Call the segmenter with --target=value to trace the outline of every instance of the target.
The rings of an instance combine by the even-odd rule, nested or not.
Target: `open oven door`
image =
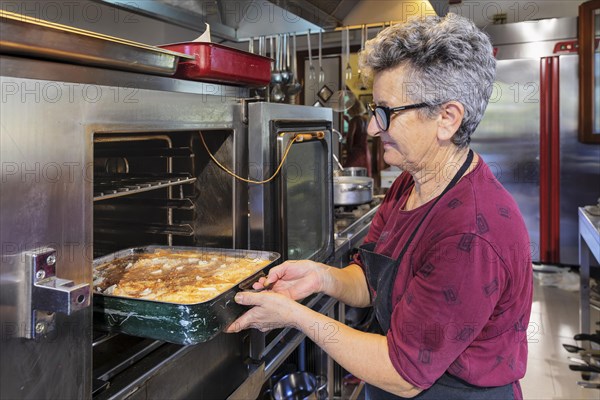
[[[261,184],[250,184],[249,193],[250,205],[250,248],[277,251],[285,259],[310,259],[323,262],[333,255],[333,200],[332,177],[332,109],[267,103],[252,103],[248,105],[250,179],[261,181],[270,178],[282,163],[280,171],[271,181]]]

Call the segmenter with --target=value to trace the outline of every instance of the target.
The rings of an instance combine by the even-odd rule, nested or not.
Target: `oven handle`
[[[295,142],[301,142],[315,140],[321,140],[325,139],[325,132],[321,131],[316,131],[312,132],[304,132],[300,133],[290,132],[280,132],[279,135],[280,137],[284,137],[287,135],[292,135],[291,140]]]

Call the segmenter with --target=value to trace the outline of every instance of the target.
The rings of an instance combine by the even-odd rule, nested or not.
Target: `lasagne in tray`
[[[94,290],[99,293],[116,296],[182,304],[193,304],[208,301],[233,287],[272,262],[261,258],[252,258],[247,255],[236,256],[214,252],[180,251],[173,252],[160,249],[151,254],[129,255],[94,267]]]

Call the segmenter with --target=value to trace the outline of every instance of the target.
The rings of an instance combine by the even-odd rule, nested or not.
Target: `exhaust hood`
[[[211,33],[216,42],[237,42],[262,35],[273,35],[278,33],[315,31],[325,28],[338,26],[340,21],[305,0],[283,1],[249,0],[228,0],[224,1],[206,0],[158,0],[130,3],[119,0],[93,0],[95,1],[167,22],[171,24],[193,30],[200,33],[204,31],[204,23],[208,23],[211,28]],[[360,0],[337,0],[337,2],[356,3]]]
[[[204,30],[203,22],[210,24],[213,37],[219,42],[238,42],[262,35],[266,36],[289,32],[304,33],[308,31],[331,30],[348,24],[361,24],[405,19],[402,15],[393,15],[391,8],[396,9],[398,3],[417,4],[420,8],[422,3],[435,10],[438,15],[443,15],[447,12],[449,0],[408,0],[393,2],[392,7],[387,6],[390,1],[354,0],[225,0],[159,0],[130,3],[119,0],[93,0],[157,19],[200,32]],[[355,21],[358,9],[369,10],[368,16],[361,13],[370,20]],[[345,21],[350,14],[352,21]]]

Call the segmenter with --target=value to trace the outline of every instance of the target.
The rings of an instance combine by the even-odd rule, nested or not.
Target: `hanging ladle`
[[[308,51],[309,59],[309,79],[311,80],[315,80],[316,78],[316,73],[315,68],[313,64],[312,58],[311,39],[311,31],[309,28],[307,36]]]
[[[292,63],[291,67],[292,71],[291,73],[292,81],[286,88],[286,93],[289,97],[297,94],[301,91],[302,87],[301,83],[298,81],[297,76],[298,76],[297,69],[296,43],[296,35],[294,32],[292,38],[293,39],[292,46]]]
[[[351,108],[357,100],[353,92],[347,88],[348,71],[347,70],[343,77],[340,90],[333,93],[333,94],[325,104],[337,112],[344,112]],[[349,61],[349,48],[348,44],[349,40],[349,35],[346,35],[346,44],[344,44],[344,30],[342,30],[342,52],[346,51],[346,57]],[[351,76],[351,68],[348,60],[348,67],[350,67],[350,78]],[[343,64],[343,58],[342,60],[342,66]]]
[[[318,53],[319,73],[319,78],[318,80],[321,85],[325,82],[325,74],[322,65],[322,33],[323,32],[319,31],[319,42]]]
[[[260,36],[258,39],[258,43],[259,53],[257,53],[261,56],[265,56],[266,55],[266,51],[265,46],[266,48],[265,40],[266,42],[265,36]]]
[[[281,55],[280,62],[281,66],[280,70],[282,77],[282,84],[286,84],[290,82],[290,77],[288,57],[289,52],[288,41],[288,37],[284,33],[281,48]]]
[[[285,96],[285,94],[282,89],[283,78],[283,74],[281,72],[281,62],[280,55],[281,41],[281,37],[276,37],[276,55],[275,66],[277,70],[276,73],[279,76],[278,81],[276,80],[271,92],[271,97],[274,102],[282,102]]]
[[[272,35],[269,39],[270,39],[270,54],[272,58],[274,54],[275,56],[274,68],[271,74],[271,83],[280,83],[282,82],[282,78],[281,74],[279,70],[279,48],[279,44],[276,42],[274,47],[273,39]],[[277,49],[274,48],[277,47]]]
[[[368,37],[368,29],[366,25],[362,25],[361,30],[361,48],[360,53],[364,52],[365,46],[366,41]],[[363,91],[367,90],[364,83],[362,75],[362,72],[359,65],[357,78],[359,85],[359,91]]]
[[[350,38],[349,27],[347,27],[346,30],[346,50],[345,48],[346,54],[346,58],[347,64],[345,72],[345,80],[348,81],[352,79],[352,75],[353,73],[352,68],[349,61],[350,55],[350,46],[349,41],[350,43]]]

